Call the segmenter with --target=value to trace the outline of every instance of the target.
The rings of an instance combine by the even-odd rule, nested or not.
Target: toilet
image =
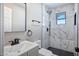
[[[33,42],[39,45],[39,55],[42,56],[57,56],[54,54],[50,51],[44,48],[41,48],[41,40],[36,40],[38,41]]]

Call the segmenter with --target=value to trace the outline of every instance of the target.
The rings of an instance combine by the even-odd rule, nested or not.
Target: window
[[[66,13],[64,12],[59,12],[61,13],[56,13],[56,20],[57,24],[65,24],[66,22]]]

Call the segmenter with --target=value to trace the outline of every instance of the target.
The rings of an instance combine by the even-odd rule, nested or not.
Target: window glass
[[[64,12],[60,12],[62,13],[56,13],[56,16],[57,24],[65,24],[66,17],[66,13]]]

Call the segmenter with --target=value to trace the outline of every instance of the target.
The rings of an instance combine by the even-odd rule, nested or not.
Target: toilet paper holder
[[[32,36],[32,31],[30,30],[28,30],[27,35],[27,36],[31,37],[29,36]]]

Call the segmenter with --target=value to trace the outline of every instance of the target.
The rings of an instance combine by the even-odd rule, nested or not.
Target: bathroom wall
[[[47,9],[45,5],[40,3],[33,3],[29,4],[28,2],[27,7],[27,31],[30,29],[32,32],[32,36],[28,37],[27,35],[27,40],[34,42],[34,41],[41,40],[42,46],[42,48],[48,48],[49,46],[49,30],[48,31],[47,33],[47,27],[49,29],[49,20],[49,18],[48,20],[49,16],[47,12]],[[36,20],[41,22],[40,23],[36,22],[32,22],[32,20]]]
[[[51,31],[50,42],[50,46],[55,48],[62,49],[67,51],[74,52],[75,54],[75,50],[76,44],[77,42],[75,38],[75,34],[73,33],[75,33],[74,20],[74,4],[68,4],[66,5],[65,5],[52,9],[51,20]],[[60,25],[56,24],[56,13],[60,13],[58,12],[66,12],[66,24]]]
[[[34,41],[41,40],[41,30],[42,26],[41,28],[42,22],[42,14],[41,3],[27,3],[27,31],[30,30],[32,31],[32,36],[29,37],[28,35],[27,40],[34,42]],[[35,20],[40,22],[41,23],[36,22],[32,22],[32,20]]]
[[[4,40],[4,45],[6,45],[10,44],[9,41],[14,40],[16,38],[22,39],[19,41],[23,41],[26,40],[26,36],[27,38],[26,33],[27,32],[7,32],[9,33],[4,33],[4,37],[5,41]]]

